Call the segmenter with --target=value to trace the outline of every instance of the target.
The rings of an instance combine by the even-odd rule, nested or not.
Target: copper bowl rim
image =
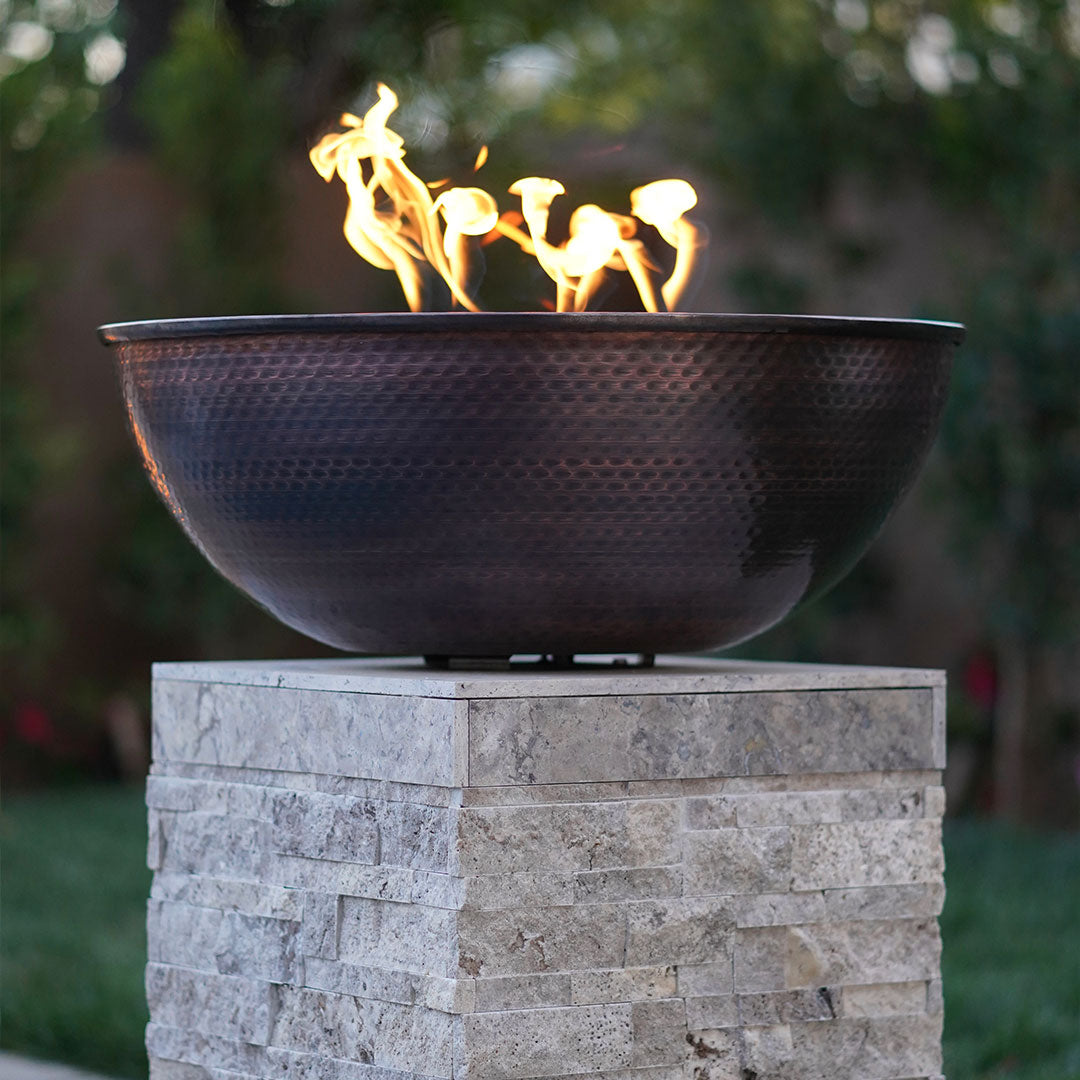
[[[660,331],[839,335],[939,341],[961,344],[967,331],[961,323],[931,320],[812,315],[712,313],[580,312],[576,313],[533,312],[383,312],[291,315],[255,315],[149,320],[105,324],[96,330],[103,345],[144,340],[297,333],[496,331],[555,332],[579,331]]]

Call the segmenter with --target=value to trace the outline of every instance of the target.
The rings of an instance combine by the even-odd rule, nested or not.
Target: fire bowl
[[[860,557],[922,465],[939,421],[954,347],[964,336],[959,324],[904,320],[698,314],[435,313],[214,318],[116,324],[100,328],[101,340],[114,347],[131,427],[150,479],[187,534],[219,572],[282,622],[328,645],[359,652],[483,656],[704,650],[735,644],[777,623],[802,601],[832,585]]]

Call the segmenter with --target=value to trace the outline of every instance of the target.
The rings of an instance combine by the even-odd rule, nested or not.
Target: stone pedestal
[[[157,665],[154,676],[154,763],[147,791],[154,884],[149,908],[148,1043],[154,1080],[377,1080],[572,1077],[582,1080],[904,1080],[940,1074],[941,995],[937,920],[944,896],[940,822],[943,806],[944,692],[941,672],[722,662],[663,662],[654,670],[431,672],[414,663],[346,661]]]

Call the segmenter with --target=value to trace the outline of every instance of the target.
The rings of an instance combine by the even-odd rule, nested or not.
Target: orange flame
[[[500,212],[495,198],[482,188],[449,186],[449,179],[425,183],[404,164],[404,140],[385,124],[399,103],[395,93],[379,83],[377,101],[362,118],[346,112],[340,119],[345,132],[326,134],[309,154],[314,167],[327,182],[336,174],[344,182],[349,198],[343,233],[352,247],[370,264],[396,272],[411,311],[422,310],[426,283],[432,270],[448,285],[454,305],[479,311],[473,297],[481,263],[479,249],[504,235],[535,259],[555,284],[557,311],[584,311],[611,271],[629,273],[646,311],[676,310],[695,272],[706,238],[705,230],[684,217],[698,200],[693,188],[684,180],[659,180],[631,192],[631,216],[608,212],[592,203],[578,206],[570,217],[567,239],[556,245],[547,236],[551,203],[566,190],[557,179],[526,177],[512,184],[508,192],[521,198],[521,212]],[[676,254],[673,271],[657,290],[660,270],[637,233],[639,221],[652,225]],[[489,157],[486,145],[479,151],[472,170],[477,172]],[[430,189],[443,189],[434,201]]]

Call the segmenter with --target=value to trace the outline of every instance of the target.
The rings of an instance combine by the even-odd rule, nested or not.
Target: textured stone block
[[[335,895],[330,895],[305,890],[300,950],[303,955],[333,960],[338,957],[342,904],[342,897]]]
[[[943,682],[937,673],[715,662],[635,671],[432,673],[406,663],[343,661],[275,665],[166,665],[157,671],[148,860],[156,871],[148,913],[148,1045],[155,1080],[821,1080],[912,1080],[940,1075],[941,988],[936,918],[944,897],[940,843]]]
[[[678,867],[656,867],[589,871],[575,874],[574,900],[579,903],[668,898],[680,896],[684,892],[683,871]]]
[[[630,1002],[678,996],[678,985],[675,966],[657,967],[625,968],[595,971],[576,971],[571,973],[572,1004],[587,1004],[611,1002]]]
[[[146,990],[151,1020],[155,1023],[188,1029],[203,1034],[238,1039],[248,1043],[264,1045],[268,1042],[273,1021],[273,990],[269,983],[152,963],[146,969]]]
[[[820,987],[816,989],[808,989],[740,995],[738,999],[738,1015],[740,1024],[746,1027],[788,1025],[794,1022],[821,1021],[832,1020],[838,1015],[839,990]]]
[[[927,1013],[927,984],[922,981],[903,982],[850,986],[845,990],[843,1004],[843,1016],[852,1018],[875,1017],[898,1015],[917,1015]]]
[[[883,820],[801,827],[792,830],[791,880],[793,889],[803,890],[940,881],[944,869],[939,822],[922,820],[906,821]]]
[[[574,902],[577,886],[575,873],[551,871],[525,871],[520,873],[475,875],[463,878],[463,907],[474,910],[494,910],[519,907],[531,904],[547,907],[556,906],[570,906]]]
[[[464,1076],[472,1080],[502,1080],[511,1078],[544,1077],[631,1067],[633,1052],[632,1007],[629,1003],[473,1014],[462,1018],[461,1062]]]
[[[737,927],[760,927],[818,922],[825,920],[825,899],[820,891],[800,893],[766,893],[737,896],[733,901]]]
[[[456,702],[439,698],[410,698],[368,693],[314,693],[280,687],[248,686],[157,678],[153,688],[154,729],[153,756],[157,762],[174,761],[363,777],[448,786],[463,783],[463,749],[456,744],[465,738],[464,712]],[[313,730],[319,733],[317,740],[308,737]]]
[[[618,802],[482,808],[464,808],[458,813],[455,870],[462,874],[532,872],[539,870],[586,871],[615,867],[643,867],[667,865],[679,860],[679,805],[673,800],[657,802]]]
[[[924,1016],[896,1016],[873,1020],[865,1019],[855,1020],[839,1019],[829,1024],[815,1023],[792,1025],[792,1041],[795,1060],[800,1071],[791,1074],[807,1080],[834,1080],[838,1076],[872,1080],[890,1080],[894,1078],[922,1077],[939,1072],[941,1067],[940,1037],[941,1029],[940,1017]]]
[[[843,806],[846,792],[833,790],[814,791],[772,792],[760,795],[747,795],[732,797],[740,829],[759,827],[838,822],[843,820]]]
[[[307,956],[304,963],[304,986],[361,998],[405,1004],[415,1004],[450,1013],[473,1010],[473,982],[464,983],[451,978],[359,965]]]
[[[447,976],[453,950],[454,913],[445,909],[431,908],[413,904],[344,896],[342,901],[338,947],[338,957],[345,962],[418,974]]]
[[[936,920],[898,920],[894,921],[806,925],[788,928],[785,935],[785,979],[788,989],[809,986],[911,981],[936,977],[940,961],[940,938]]]
[[[234,881],[188,874],[182,872],[160,871],[154,875],[151,894],[152,899],[178,902],[194,906],[240,911],[247,914],[297,921],[303,916],[304,891],[259,883]]]
[[[686,1007],[687,1023],[690,1030],[695,1031],[724,1028],[731,1028],[739,1026],[739,1000],[732,994],[724,995],[686,998]]]
[[[735,828],[688,834],[685,841],[685,862],[686,868],[685,891],[687,896],[704,896],[769,893],[787,888],[792,880],[792,843],[790,830],[786,828]]]
[[[635,697],[575,697],[471,702],[469,776],[473,785],[579,783],[618,777],[635,780],[660,778],[802,773],[833,773],[874,769],[935,768],[931,690],[824,691],[801,693],[662,695]]]
[[[272,842],[275,851],[315,859],[366,864],[378,863],[379,831],[376,821],[375,805],[372,801],[311,793],[283,792],[274,797]]]
[[[474,1011],[503,1011],[572,1005],[571,984],[571,975],[567,973],[552,973],[539,975],[509,976],[477,979],[474,984]]]
[[[461,911],[457,923],[457,966],[461,974],[485,977],[617,967],[622,965],[625,951],[630,963],[624,912],[618,905],[594,904],[562,908],[522,907],[489,912]]]
[[[629,903],[625,905],[626,925],[624,963],[628,966],[645,966],[668,963],[681,964],[698,964],[719,962],[730,955],[734,922],[730,900],[686,898],[680,899]],[[615,966],[599,964],[591,966]]]
[[[637,1002],[631,1006],[632,1040],[632,1065],[637,1066],[672,1064],[685,1060],[688,1055],[686,1005],[682,998]]]
[[[678,993],[685,998],[700,996],[720,996],[733,994],[734,988],[733,960],[730,955],[717,961],[700,964],[681,964],[677,966]]]
[[[831,920],[916,918],[937,917],[943,909],[945,890],[943,882],[939,880],[920,884],[826,890],[824,896],[827,918]]]

